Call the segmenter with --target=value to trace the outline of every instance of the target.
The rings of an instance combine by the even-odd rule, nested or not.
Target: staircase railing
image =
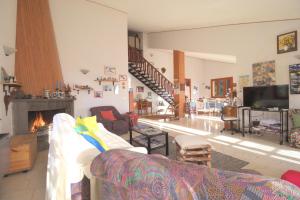
[[[134,48],[129,46],[128,53],[129,62],[134,63],[139,70],[147,75],[152,78],[159,87],[164,89],[167,92],[172,95],[173,95],[174,90],[174,86],[172,82],[167,79],[163,74],[148,61],[144,58],[141,50]]]

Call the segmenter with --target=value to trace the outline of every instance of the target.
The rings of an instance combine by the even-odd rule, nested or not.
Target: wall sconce
[[[80,69],[80,72],[85,75],[90,72],[89,71],[88,69],[87,69]]]
[[[3,45],[2,49],[3,47],[3,51],[5,56],[9,56],[13,54],[17,51],[16,49],[5,45]]]

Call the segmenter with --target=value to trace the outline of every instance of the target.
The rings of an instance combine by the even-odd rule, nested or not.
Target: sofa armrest
[[[146,148],[144,147],[130,147],[126,148],[122,148],[122,149],[131,151],[140,153],[144,154],[148,154],[148,152]]]
[[[129,122],[130,119],[128,115],[126,114],[120,114],[119,119],[120,120],[124,120]]]
[[[99,122],[102,124],[103,124],[104,127],[109,126],[111,126],[113,122],[114,121],[110,121],[105,119],[101,119]]]

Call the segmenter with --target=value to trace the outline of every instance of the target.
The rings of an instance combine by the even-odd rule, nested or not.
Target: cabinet
[[[32,169],[33,166],[36,158],[37,152],[37,136],[34,134],[23,134],[25,135],[21,135],[13,136],[10,143],[10,163],[9,168],[6,174],[10,174],[18,172],[25,171]]]

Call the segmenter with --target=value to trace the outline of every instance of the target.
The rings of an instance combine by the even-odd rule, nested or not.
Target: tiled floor
[[[211,120],[200,117],[196,117],[192,119],[182,119],[178,121],[164,122],[163,121],[159,122],[151,120],[142,119],[143,122],[156,126],[164,128],[172,135],[180,134],[199,135],[211,142],[215,150],[220,152],[237,158],[249,162],[249,164],[243,168],[252,169],[258,171],[265,176],[275,177],[279,178],[283,173],[289,169],[300,170],[300,149],[291,148],[287,144],[279,145],[279,136],[275,134],[266,134],[262,136],[246,134],[244,138],[239,132],[232,135],[229,133],[220,133],[220,131],[223,127],[223,122],[218,118]]]
[[[172,137],[180,134],[201,135],[206,139],[210,141],[215,150],[249,162],[249,164],[245,168],[257,170],[265,176],[278,177],[285,171],[289,169],[293,169],[300,170],[300,150],[292,148],[286,145],[278,145],[278,137],[274,135],[256,136],[258,135],[247,135],[243,138],[240,134],[231,135],[230,133],[220,133],[223,122],[217,119],[204,119],[194,118],[192,119],[183,119],[179,121],[165,122],[161,122],[142,119],[141,121],[166,129]],[[0,200],[43,200],[45,195],[46,179],[47,155],[48,151],[43,151],[38,153],[37,160],[33,169],[26,173],[20,173],[3,178],[0,184]],[[126,135],[123,137],[127,138],[130,136]]]
[[[48,151],[43,151],[38,153],[36,162],[34,168],[26,173],[19,173],[11,175],[2,179],[0,183],[0,200],[41,200],[45,199],[46,180],[47,158]]]

